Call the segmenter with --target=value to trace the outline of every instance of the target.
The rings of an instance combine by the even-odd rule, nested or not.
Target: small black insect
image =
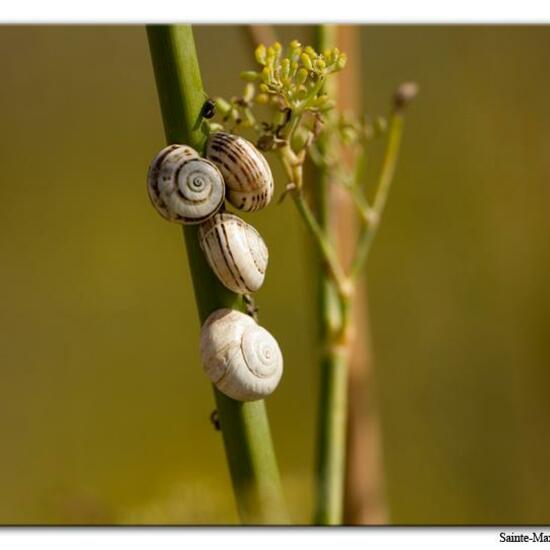
[[[210,119],[214,117],[216,113],[216,104],[214,99],[210,98],[205,101],[205,102],[202,108],[202,117],[206,119]]]

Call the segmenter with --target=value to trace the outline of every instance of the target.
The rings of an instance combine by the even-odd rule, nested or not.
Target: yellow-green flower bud
[[[338,57],[337,64],[336,62],[338,70],[339,69],[343,69],[345,66],[347,62],[347,58],[346,54],[342,54]]]
[[[297,48],[299,49],[294,50],[289,58],[293,61],[294,61],[298,62],[302,53],[302,49],[301,48]]]
[[[308,77],[308,70],[304,68],[300,68],[297,73],[296,77],[296,81],[298,85],[301,85],[305,83]]]
[[[260,64],[265,65],[266,59],[266,49],[265,45],[261,44],[256,48],[255,53],[255,57],[256,61]]]
[[[241,75],[240,75],[242,79],[248,82],[253,82],[259,79],[260,78],[260,74],[258,72],[249,70],[250,71],[245,71],[241,72]]]
[[[301,43],[297,40],[292,40],[290,44],[290,49],[293,50],[297,49],[301,47]]]
[[[315,67],[316,69],[321,71],[325,69],[326,68],[326,64],[324,60],[320,59],[316,59],[318,60],[315,60]]]
[[[261,74],[263,82],[267,84],[271,81],[273,73],[272,68],[268,66],[265,66],[262,71],[262,74]]]
[[[243,125],[248,128],[253,127],[255,123],[255,119],[251,110],[247,108],[247,109],[244,110],[245,120]]]
[[[318,56],[317,52],[311,46],[307,46],[304,50],[306,54],[308,54],[310,57],[315,58]]]
[[[300,57],[302,64],[305,68],[309,70],[313,70],[313,64],[310,56],[306,53],[302,53]]]
[[[256,103],[262,105],[268,104],[269,98],[268,94],[264,93],[260,93],[262,94],[258,94],[255,98]]]
[[[231,110],[232,107],[230,103],[224,99],[220,97],[221,98],[216,98],[215,102],[216,104],[216,109],[219,114],[223,116],[227,115]]]
[[[288,79],[290,71],[290,63],[289,59],[284,58],[281,62],[281,71],[280,75],[282,80],[284,81]]]
[[[255,91],[255,85],[250,82],[246,84],[243,96],[243,101],[248,102],[252,101]]]

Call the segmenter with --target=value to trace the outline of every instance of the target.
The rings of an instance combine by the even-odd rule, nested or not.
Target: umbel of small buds
[[[286,138],[292,135],[302,116],[306,113],[312,115],[325,113],[334,107],[334,101],[322,89],[328,76],[344,68],[346,61],[346,55],[335,48],[318,53],[310,46],[303,46],[294,39],[285,51],[278,41],[271,46],[259,45],[254,53],[260,69],[241,72],[241,77],[246,83],[243,95],[229,100],[216,98],[216,109],[225,126],[239,126],[243,128],[253,128],[262,135],[257,146],[262,150],[268,150],[286,146]],[[257,121],[254,111],[254,105],[267,105],[273,109],[274,115],[272,125]],[[214,123],[211,128],[222,127]]]
[[[209,265],[222,284],[235,293],[243,294],[257,291],[263,283],[268,260],[268,249],[260,234],[250,225],[236,215],[224,212],[224,198],[236,208],[246,211],[258,210],[268,205],[273,195],[273,177],[268,163],[254,145],[243,138],[224,132],[216,132],[209,137],[206,148],[206,160],[188,145],[173,144],[161,150],[152,161],[147,176],[148,193],[153,205],[163,218],[179,224],[199,224],[199,242]],[[262,399],[274,391],[282,375],[283,364],[282,355],[276,340],[252,318],[240,312],[225,309],[213,312],[201,329],[201,349],[204,371],[220,391],[235,399],[244,401]]]
[[[244,80],[258,84],[259,94],[255,100],[259,103],[266,103],[272,95],[279,95],[285,100],[288,107],[298,106],[309,98],[317,95],[326,77],[330,74],[344,68],[347,60],[346,55],[340,52],[337,48],[329,49],[319,54],[310,46],[303,47],[297,40],[291,42],[287,54],[283,57],[282,46],[278,42],[267,48],[263,45],[258,46],[255,52],[256,61],[264,67],[260,72],[252,71],[246,71],[240,74]],[[333,107],[333,101],[325,94],[315,97],[315,100],[309,105],[309,109],[322,111]]]

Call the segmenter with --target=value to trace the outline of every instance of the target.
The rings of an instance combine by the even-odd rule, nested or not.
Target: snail
[[[283,358],[279,347],[275,339],[267,330],[260,326],[249,316],[239,311],[228,309],[221,309],[213,312],[207,319],[202,327],[200,345],[204,371],[217,388],[227,396],[240,401],[252,401],[264,398],[273,392],[279,383],[283,369]]]
[[[199,226],[199,242],[209,264],[221,282],[230,290],[236,293],[243,294],[256,291],[260,288],[263,282],[268,261],[268,249],[260,234],[251,226],[235,215],[227,213],[218,213]]]
[[[254,211],[265,207],[270,201],[273,195],[274,184],[270,167],[262,154],[252,143],[241,137],[224,132],[217,132],[210,135],[206,148],[206,157],[217,165],[223,175],[227,186],[227,200],[236,208],[245,211]]]
[[[183,224],[194,224],[203,222],[217,212],[223,204],[225,195],[225,186],[222,174],[212,162],[201,158],[197,152],[189,146],[174,144],[162,149],[153,160],[149,168],[147,179],[149,196],[157,211],[167,220]]]

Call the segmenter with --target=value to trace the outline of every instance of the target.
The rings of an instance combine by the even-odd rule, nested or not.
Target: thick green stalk
[[[260,401],[243,403],[233,400],[214,389],[220,423],[238,509],[242,522],[248,524],[266,524],[289,523],[284,500],[264,402]],[[167,143],[185,143],[200,151],[204,148],[207,132],[200,115],[205,98],[191,27],[187,25],[161,26],[148,26],[147,31],[164,125]],[[198,244],[197,226],[185,226],[183,230],[199,315],[202,323],[212,311],[221,308],[242,309],[242,299],[221,285],[207,264]]]
[[[336,335],[344,336],[342,330],[343,319],[340,300],[327,263],[320,259],[318,273],[318,291],[319,349],[323,350],[320,362],[320,375],[316,470],[316,491],[314,523],[322,525],[335,525],[342,524],[345,457],[347,394],[347,357],[343,343]],[[319,225],[326,239],[334,241],[331,229],[329,210],[329,176],[327,167],[321,166],[316,169],[313,196]],[[317,27],[316,48],[319,52],[334,46],[335,28],[324,25]],[[318,143],[320,153],[324,157],[330,147],[330,136],[323,136]],[[335,90],[332,88],[326,91],[333,97]],[[335,85],[333,78],[327,83],[330,87]]]

